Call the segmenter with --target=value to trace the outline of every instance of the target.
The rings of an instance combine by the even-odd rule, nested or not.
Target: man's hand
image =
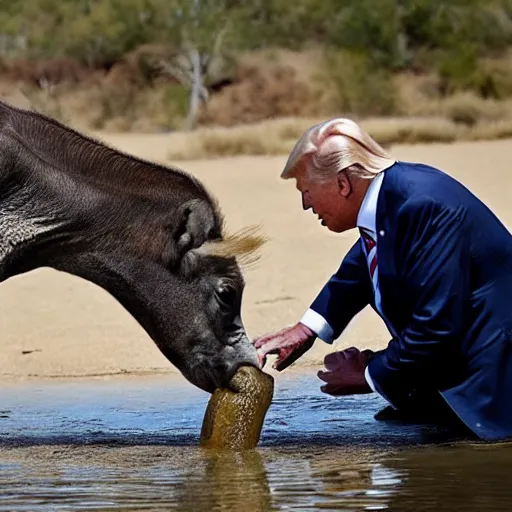
[[[262,369],[265,364],[267,354],[279,354],[272,368],[282,371],[294,362],[312,347],[317,335],[307,327],[299,322],[295,325],[281,330],[275,333],[265,335],[257,339],[253,342],[258,354]]]
[[[326,371],[320,370],[316,375],[327,384],[322,386],[320,391],[334,396],[369,393],[373,392],[366,380],[364,375],[365,369],[372,354],[371,350],[367,350],[360,352],[355,346],[342,351],[329,354],[324,358],[324,364]]]

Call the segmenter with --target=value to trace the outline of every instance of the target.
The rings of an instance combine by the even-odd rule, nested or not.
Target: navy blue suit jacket
[[[412,392],[417,388],[437,389],[462,421],[482,439],[496,439],[512,436],[512,398],[506,398],[512,387],[512,236],[492,211],[460,183],[445,173],[427,165],[398,162],[385,171],[377,205],[376,228],[379,235],[377,251],[382,310],[397,332],[385,350],[376,353],[369,363],[369,371],[377,390],[398,408],[407,404]],[[338,270],[326,284],[310,307],[325,318],[334,330],[334,338],[338,337],[353,317],[368,304],[375,308],[367,264],[359,239],[347,254]]]

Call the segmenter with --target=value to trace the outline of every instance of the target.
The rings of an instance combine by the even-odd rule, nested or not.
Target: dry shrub
[[[174,53],[168,45],[156,44],[146,44],[138,47],[124,56],[122,60],[118,65],[121,69],[120,70],[128,79],[144,85],[152,85],[162,78],[163,73],[162,64],[168,62],[174,57]],[[178,82],[167,75],[165,77],[167,81]]]
[[[280,48],[269,48],[239,53],[238,61],[248,67],[262,69],[271,69],[274,67],[285,67],[293,69],[296,79],[301,82],[310,84],[323,68],[324,64],[323,60],[324,51],[322,46],[309,45],[298,51]]]
[[[109,131],[157,131],[175,129],[180,129],[185,116],[188,102],[188,94],[183,87],[174,83],[162,83],[155,87],[143,86],[136,80],[125,80],[121,78],[125,70],[121,68],[113,73],[90,91],[90,101],[97,106],[97,114],[92,123],[92,128],[96,130],[101,129]]]
[[[441,114],[455,122],[470,126],[482,121],[495,121],[503,118],[506,114],[506,110],[503,109],[503,105],[496,101],[491,99],[483,99],[470,91],[457,93],[447,98],[441,102],[440,107]]]
[[[330,90],[332,99],[331,109],[336,111],[365,116],[370,115],[392,115],[396,113],[399,105],[392,74],[383,69],[376,69],[371,63],[367,54],[353,53],[347,51],[327,50],[325,54],[325,70],[319,76],[320,81]]]
[[[485,99],[471,91],[462,91],[446,97],[441,96],[439,78],[434,75],[427,75],[417,76],[410,74],[401,74],[394,78],[400,101],[400,114],[409,117],[440,117],[448,119],[456,123],[471,127],[482,122],[492,122],[512,116],[511,100],[498,100],[490,98]]]
[[[288,141],[297,141],[300,136],[308,129],[315,124],[318,124],[326,119],[320,118],[314,118],[304,117],[302,118],[296,117],[294,118],[285,118],[279,119],[266,123],[267,129],[277,138]]]
[[[39,87],[32,84],[22,83],[18,89],[21,95],[25,97],[26,101],[26,108],[31,109],[58,120],[65,123],[70,121],[71,118],[70,113],[65,106],[64,97],[65,99],[64,85],[56,85],[45,87]]]
[[[512,97],[512,49],[509,48],[506,52],[498,57],[482,59],[479,65],[479,69],[481,77],[483,93],[487,96],[499,99],[504,99]]]
[[[271,155],[287,153],[301,134],[312,125],[322,120],[338,116],[362,118],[362,123],[381,144],[425,142],[447,142],[463,139],[487,139],[509,137],[512,115],[512,76],[512,50],[509,56],[485,61],[481,66],[490,74],[489,91],[497,90],[486,99],[466,90],[444,98],[440,78],[433,73],[419,75],[404,73],[392,77],[373,72],[364,56],[337,52],[329,54],[331,61],[321,49],[297,52],[274,49],[242,55],[235,82],[228,81],[212,89],[210,102],[199,119],[204,128],[183,137],[180,144],[175,144],[179,132],[171,136],[172,146],[170,154],[172,158],[204,158],[235,155]],[[188,105],[188,91],[168,78],[157,75],[154,61],[167,56],[169,51],[151,47],[130,54],[109,70],[97,70],[85,78],[80,78],[81,69],[66,66],[64,61],[47,62],[35,70],[19,60],[17,71],[19,80],[14,80],[14,67],[8,69],[0,62],[2,73],[0,96],[11,97],[13,91],[24,93],[28,106],[84,129],[141,132],[180,130]]]
[[[399,73],[392,79],[399,99],[397,110],[401,116],[420,117],[439,116],[439,102],[441,98],[440,89],[440,79],[434,74],[417,75],[412,73]]]
[[[452,142],[458,138],[459,130],[455,123],[443,118],[375,118],[362,121],[361,124],[379,143],[386,145],[398,143],[439,142]]]
[[[472,128],[468,138],[472,140],[494,140],[508,138],[512,138],[512,120],[508,119],[494,122],[478,124]]]
[[[505,96],[501,100],[491,97],[485,98],[472,91],[460,91],[448,96],[442,96],[441,91],[441,83],[439,77],[433,74],[423,75],[414,75],[410,73],[405,73],[395,76],[394,81],[400,101],[400,114],[404,116],[437,117],[446,117],[456,122],[470,126],[482,121],[494,121],[511,115],[510,102]]]
[[[91,76],[91,70],[80,64],[76,60],[65,58],[54,58],[52,59],[38,59],[34,60],[24,59],[17,59],[9,62],[5,62],[2,68],[3,77],[14,81],[37,86],[42,88],[46,85],[54,85],[63,83],[74,84],[82,83],[88,81]]]
[[[267,133],[264,127],[265,123],[231,128],[222,127],[201,129],[191,135],[192,139],[170,149],[168,158],[182,160],[241,155],[270,155],[286,153],[287,148],[282,146],[282,141],[271,136]]]
[[[260,121],[277,117],[300,116],[307,115],[307,108],[311,101],[311,94],[307,85],[296,78],[296,72],[292,66],[272,65],[261,68],[241,62],[236,79],[234,84],[224,87],[221,91],[214,95],[202,111],[199,120],[200,124],[207,125],[232,126],[243,123],[256,123]]]

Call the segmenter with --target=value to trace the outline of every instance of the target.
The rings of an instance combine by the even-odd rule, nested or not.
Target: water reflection
[[[390,510],[399,512],[414,511],[450,512],[461,509],[465,512],[510,511],[512,499],[512,487],[509,482],[512,471],[512,445],[506,443],[490,445],[467,445],[463,444],[453,447],[432,447],[407,451],[387,460],[385,466],[402,475],[403,484],[398,492],[394,493],[388,505]]]
[[[94,510],[103,512],[145,510],[215,511],[334,510],[375,510],[437,512],[460,510],[467,512],[509,510],[512,499],[510,476],[512,469],[512,445],[473,445],[410,448],[384,453],[378,451],[336,448],[279,450],[274,448],[259,449],[243,453],[210,452],[193,447],[135,447],[111,448],[98,446],[62,448],[63,452],[53,453],[41,447],[5,450],[1,451],[0,476],[0,511]]]
[[[295,457],[284,462],[281,458],[268,467],[273,483],[273,502],[281,511],[289,507],[293,510],[315,510],[322,509],[345,510],[386,510],[390,496],[399,490],[402,476],[379,462],[372,462],[376,455],[369,452],[346,453],[338,449],[330,452],[305,453],[300,457]]]
[[[191,471],[177,487],[176,500],[177,509],[185,511],[214,510],[259,512],[274,510],[334,509],[341,510],[381,510],[386,508],[389,497],[398,490],[402,476],[380,463],[363,462],[352,457],[341,461],[324,452],[309,452],[286,454],[276,454],[271,451],[252,451],[243,453],[213,453],[204,455],[206,462],[200,472]],[[368,457],[368,452],[357,457]]]
[[[250,512],[260,512],[273,510],[271,492],[267,471],[261,454],[255,450],[237,453],[221,452],[209,452],[205,451],[205,465],[199,472],[193,470],[176,486],[176,506],[178,510],[187,511],[197,511],[199,506],[202,510],[240,511],[243,504],[243,510]]]

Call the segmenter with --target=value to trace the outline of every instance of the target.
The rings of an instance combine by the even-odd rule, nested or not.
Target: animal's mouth
[[[195,363],[191,372],[194,376],[196,381],[196,385],[206,391],[212,393],[219,388],[226,388],[236,392],[240,391],[232,383],[234,377],[241,367],[246,366],[251,366],[261,371],[261,361],[254,346],[247,340],[247,343],[236,343],[235,346],[227,345],[221,353],[216,353],[208,351],[197,351],[194,355]]]
[[[239,370],[243,367],[247,367],[248,366],[253,367],[261,371],[261,367],[252,362],[248,361],[244,361],[239,363],[235,365],[230,375],[225,387],[231,391],[237,393],[241,391],[236,385],[233,381],[234,381],[234,377]]]

